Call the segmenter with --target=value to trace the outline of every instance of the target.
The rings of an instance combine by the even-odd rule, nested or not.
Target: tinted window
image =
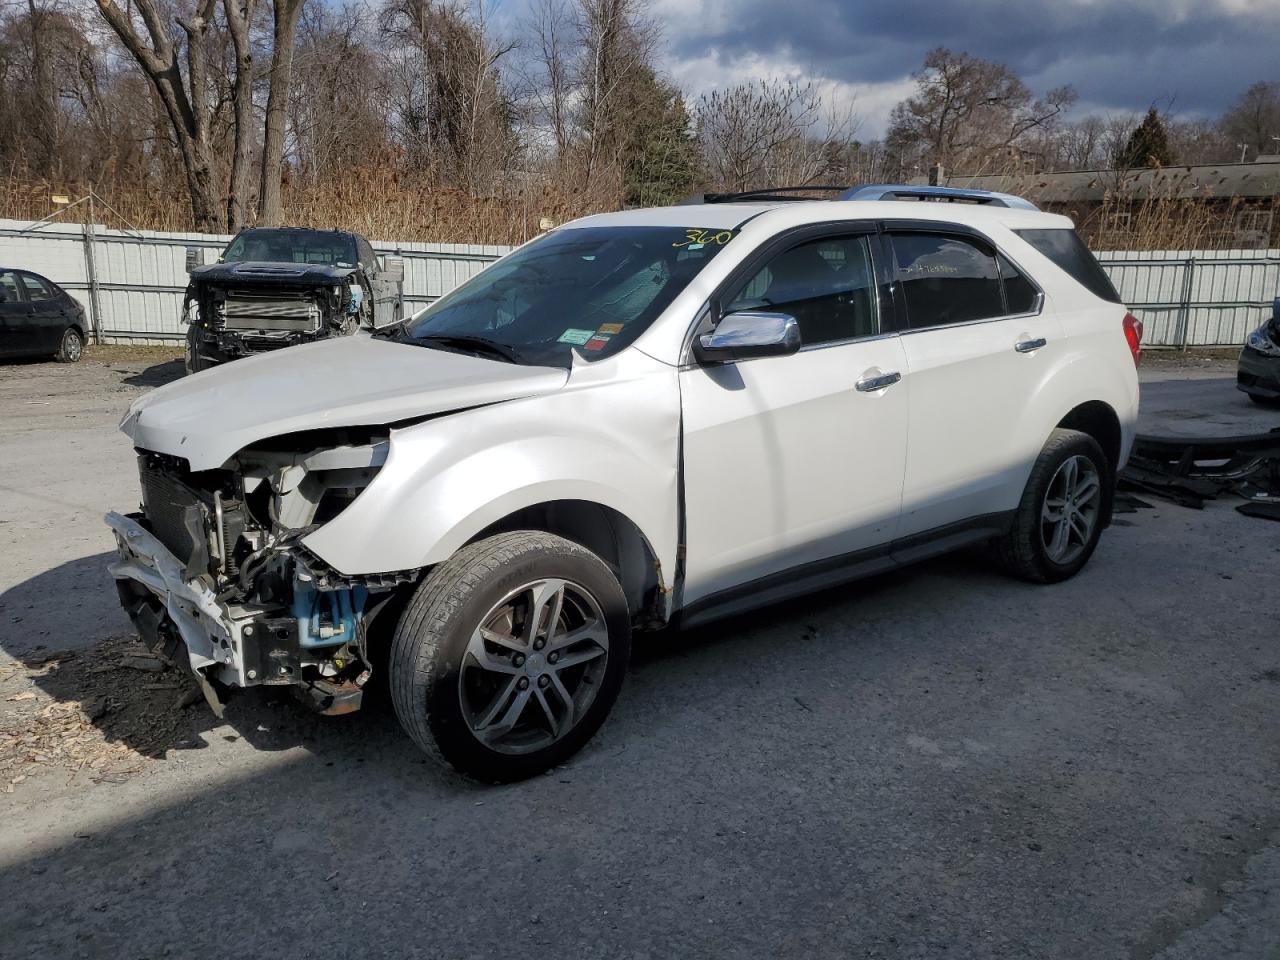
[[[872,335],[878,332],[875,286],[868,237],[860,236],[825,238],[804,243],[779,254],[757,273],[725,306],[725,312],[756,309],[776,310],[794,316],[800,328],[802,343],[808,345]]]
[[[28,300],[33,301],[53,300],[53,294],[43,281],[39,278],[29,274],[21,274],[21,278],[26,291]]]
[[[4,294],[0,296],[0,300],[12,302],[21,300],[22,296],[19,290],[17,276],[14,272],[10,271],[0,272],[0,293]]]
[[[734,236],[731,230],[688,229],[683,227],[587,227],[556,230],[499,260],[431,306],[400,335],[391,336],[450,349],[447,338],[482,338],[514,351],[519,363],[569,365],[575,353],[588,361],[615,354],[636,339]]]
[[[906,299],[909,325],[912,329],[998,317],[1005,313],[997,264],[993,252],[965,237],[912,232],[890,235],[896,262],[896,279]]]
[[[1098,297],[1111,302],[1120,303],[1121,299],[1108,277],[1084,243],[1073,229],[1017,230],[1018,235]]]
[[[1038,292],[1034,285],[1024,276],[1003,256],[998,257],[1000,273],[1004,286],[1007,314],[1014,315],[1034,312],[1036,308]]]
[[[223,262],[255,262],[302,263],[346,267],[354,267],[357,261],[355,244],[351,236],[333,231],[286,229],[252,229],[243,231],[232,240],[219,259]]]

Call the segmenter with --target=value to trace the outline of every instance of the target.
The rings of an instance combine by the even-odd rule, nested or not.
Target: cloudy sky
[[[859,135],[868,139],[882,134],[890,108],[911,91],[910,72],[919,68],[926,50],[939,45],[1010,63],[1036,94],[1068,82],[1081,94],[1076,114],[1145,110],[1152,102],[1181,116],[1218,115],[1250,83],[1260,79],[1280,80],[1280,0],[925,0],[650,0],[650,9],[664,26],[664,68],[689,94],[759,76],[815,79],[838,101],[853,100],[863,123]],[[523,0],[503,0],[508,16]]]

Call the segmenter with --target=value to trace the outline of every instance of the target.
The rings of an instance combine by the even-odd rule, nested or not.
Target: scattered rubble
[[[1120,489],[1149,493],[1194,509],[1203,509],[1204,503],[1224,495],[1236,495],[1246,500],[1236,510],[1248,516],[1280,520],[1280,428],[1269,432],[1244,436],[1195,439],[1138,435],[1129,463],[1120,474]]]
[[[162,758],[167,750],[192,739],[192,720],[185,708],[204,700],[193,682],[181,671],[158,660],[133,638],[111,637],[89,650],[60,652],[27,660],[6,670],[0,666],[0,791],[9,793],[39,770],[57,768],[88,776],[95,781],[119,782],[141,771],[149,758]]]

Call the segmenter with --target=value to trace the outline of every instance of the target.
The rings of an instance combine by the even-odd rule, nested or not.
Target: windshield
[[[221,262],[262,262],[328,265],[346,268],[355,266],[357,259],[354,240],[351,236],[331,231],[290,229],[244,230],[232,240],[221,256]]]
[[[507,256],[443,298],[406,326],[402,339],[466,350],[459,337],[495,343],[516,362],[534,365],[571,365],[574,351],[589,361],[615,354],[634,341],[733,237],[733,231],[659,227],[568,228],[552,233]]]

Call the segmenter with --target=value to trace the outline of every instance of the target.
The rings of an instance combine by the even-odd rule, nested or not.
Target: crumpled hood
[[[242,284],[321,285],[337,285],[355,273],[356,267],[340,267],[321,264],[307,264],[301,263],[244,261],[206,265],[194,268],[190,274],[193,281]]]
[[[525,366],[360,335],[331,339],[254,356],[193,374],[134,400],[120,426],[138,448],[187,458],[193,470],[217,468],[245,446],[270,437],[319,428],[382,424],[524,397],[548,394],[563,387],[569,375],[565,369]]]

